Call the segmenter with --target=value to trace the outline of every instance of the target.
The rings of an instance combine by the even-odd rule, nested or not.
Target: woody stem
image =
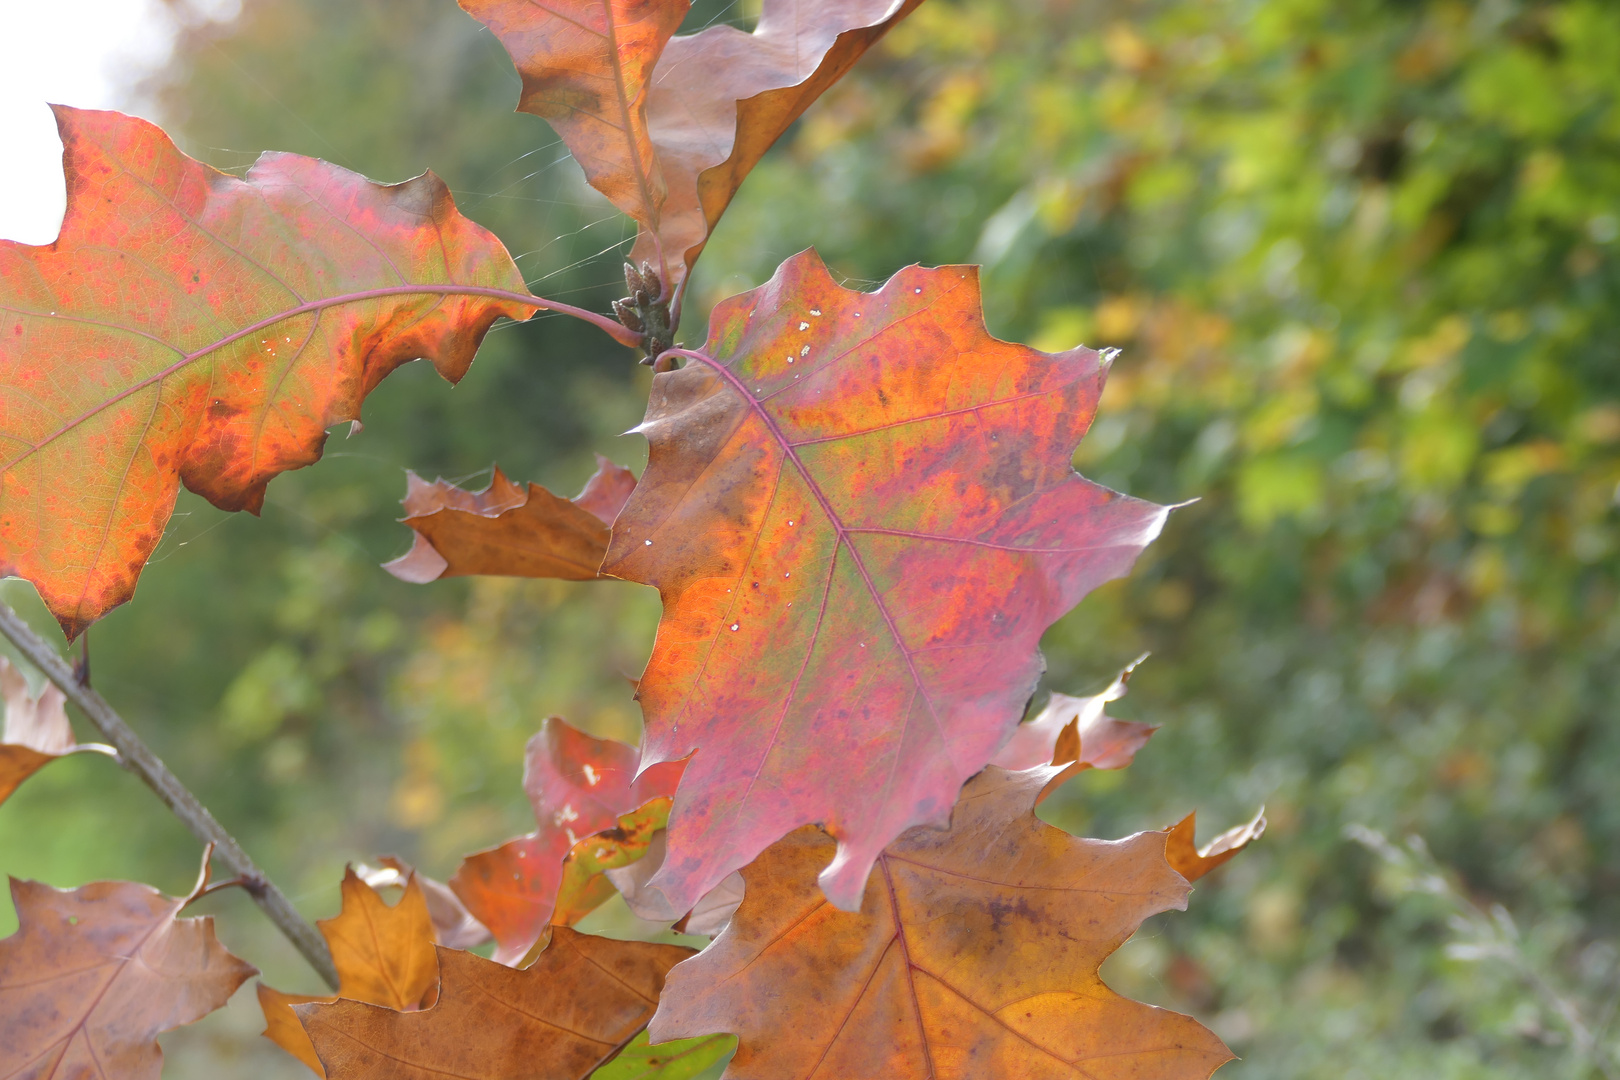
[[[96,690],[79,682],[70,667],[48,642],[35,633],[12,608],[0,601],[0,632],[36,667],[74,703],[117,751],[120,764],[143,780],[202,843],[212,843],[219,862],[240,879],[244,888],[268,917],[331,988],[338,989],[338,976],[325,941],[195,796],[185,787]]]

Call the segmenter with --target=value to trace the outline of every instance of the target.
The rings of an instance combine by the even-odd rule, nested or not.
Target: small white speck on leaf
[[[810,315],[818,317],[822,315],[822,311],[817,308],[812,308],[810,311]]]
[[[651,546],[653,542],[649,539],[644,540],[644,546]]]
[[[734,623],[730,625],[730,630],[735,632],[739,630],[740,624],[738,623]]]
[[[914,293],[921,294],[923,290],[919,287],[914,289]]]
[[[809,322],[801,322],[798,328],[801,331],[806,331],[809,327]]]
[[[807,356],[811,348],[807,345],[802,347],[800,351],[800,357]]]

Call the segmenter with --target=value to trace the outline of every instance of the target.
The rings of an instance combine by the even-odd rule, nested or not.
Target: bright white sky
[[[130,108],[126,88],[143,74],[160,66],[170,53],[175,27],[161,0],[0,0],[0,238],[45,245],[56,238],[64,208],[61,147],[47,102],[94,108]],[[238,6],[228,0],[194,0],[190,7],[213,18],[231,18]]]

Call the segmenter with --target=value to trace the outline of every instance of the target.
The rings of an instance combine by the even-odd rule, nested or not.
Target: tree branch
[[[192,793],[173,774],[99,694],[75,679],[72,669],[47,642],[36,634],[12,608],[0,601],[0,632],[85,714],[118,753],[121,765],[141,778],[202,843],[213,844],[218,861],[239,878],[244,888],[283,934],[334,991],[338,986],[338,977],[327,945],[314,928],[300,916],[283,893],[273,884]]]

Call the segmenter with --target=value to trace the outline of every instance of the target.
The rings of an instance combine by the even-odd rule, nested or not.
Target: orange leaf
[[[553,917],[565,859],[580,839],[617,826],[620,815],[673,793],[684,763],[672,762],[651,768],[638,779],[636,748],[611,740],[597,740],[553,716],[528,743],[523,784],[536,814],[538,831],[466,858],[448,884],[472,914],[490,930],[498,943],[495,960],[513,964],[531,950]]]
[[[340,979],[339,995],[318,997],[283,993],[260,984],[257,995],[268,1026],[263,1034],[324,1077],[318,1058],[291,1006],[309,1002],[333,1002],[340,998],[367,1002],[397,1010],[415,1010],[430,1004],[439,980],[434,927],[422,889],[413,876],[407,878],[402,898],[391,908],[375,890],[348,867],[341,887],[342,909],[338,916],[316,922],[327,941]]]
[[[1076,697],[1054,692],[1039,715],[1021,725],[991,761],[1002,768],[1017,770],[1045,764],[1073,764],[1080,768],[1121,769],[1127,767],[1158,726],[1118,720],[1104,714],[1106,705],[1125,696],[1128,680],[1144,656],[1127,667],[1105,691],[1091,697]]]
[[[546,119],[564,140],[590,182],[624,212],[649,225],[657,221],[667,190],[647,126],[648,81],[665,45],[678,28],[689,6],[686,0],[549,0],[545,4],[522,0],[459,0],[461,7],[491,30],[507,49],[524,83],[518,109]]]
[[[643,763],[682,759],[693,752],[670,819],[667,860],[651,882],[680,911],[797,825],[822,822],[840,843],[821,885],[839,907],[856,908],[875,857],[911,825],[946,822],[960,786],[1011,738],[1041,670],[1039,636],[1093,587],[1125,573],[1165,520],[1167,509],[1095,486],[1072,471],[1071,454],[1094,414],[1108,363],[1085,347],[1053,355],[992,339],[984,328],[974,268],[904,269],[873,295],[841,288],[812,251],[786,261],[769,283],[715,307],[707,349],[681,370],[656,375],[642,431],[651,443],[648,468],[615,525],[603,572],[658,587],[665,607],[655,647],[638,689],[647,724]]]
[[[558,926],[549,945],[529,969],[513,969],[464,952],[439,949],[442,991],[434,1008],[407,1014],[352,1001],[298,1006],[297,1010],[328,1073],[346,1080],[439,1080],[448,1075],[470,1080],[507,1080],[518,1075],[533,1080],[578,1080],[634,1037],[650,1019],[670,967],[693,954],[683,947],[592,937]]]
[[[422,891],[414,881],[408,883],[400,901],[391,907],[349,868],[342,884],[342,910],[338,916],[316,922],[328,942],[340,980],[339,996],[402,1010],[419,1007],[433,988],[438,976],[434,947],[434,929]]]
[[[1196,812],[1190,814],[1180,822],[1164,831],[1166,836],[1166,857],[1172,867],[1190,882],[1200,878],[1232,858],[1265,833],[1267,824],[1263,807],[1252,820],[1224,832],[1200,849],[1195,843],[1195,824]]]
[[[673,971],[649,1034],[653,1042],[719,1032],[737,1033],[741,1043],[726,1077],[738,1080],[969,1077],[1201,1080],[1232,1057],[1216,1037],[1190,1018],[1118,997],[1098,977],[1099,964],[1155,912],[1184,908],[1189,886],[1164,861],[1164,834],[1145,833],[1112,842],[1074,838],[1039,821],[1031,811],[1039,793],[1061,770],[1057,766],[1011,772],[991,766],[965,786],[948,831],[914,828],[882,853],[858,914],[836,910],[815,888],[815,874],[831,853],[832,841],[812,826],[796,831],[743,871],[747,893],[729,925],[707,950]]]
[[[532,482],[525,491],[496,468],[489,488],[472,494],[442,479],[430,484],[409,471],[404,520],[416,533],[409,553],[383,565],[393,575],[412,584],[463,575],[500,575],[571,580],[594,580],[607,547],[609,526],[636,485],[633,474],[598,455],[598,469],[575,500],[564,500]]]
[[[58,107],[69,205],[58,241],[42,248],[0,240],[0,436],[8,447],[0,461],[0,572],[29,578],[70,637],[129,597],[171,514],[180,482],[224,509],[257,511],[272,476],[316,461],[330,425],[358,417],[362,400],[395,366],[425,356],[452,382],[463,376],[486,330],[499,315],[525,319],[534,309],[515,264],[494,236],[457,213],[445,184],[431,174],[386,187],[325,162],[287,154],[266,154],[240,180],[183,156],[158,128],[132,117]]]
[[[7,658],[0,656],[0,692],[5,708],[4,728],[0,736],[0,803],[4,802],[23,782],[45,765],[59,757],[78,752],[95,752],[117,757],[113,748],[99,744],[76,744],[65,708],[65,696],[54,684],[47,684],[37,696],[30,694],[26,680]]]
[[[267,1028],[262,1034],[306,1065],[318,1076],[325,1077],[326,1073],[317,1056],[310,1040],[292,1006],[309,1003],[330,1003],[338,1000],[336,996],[290,994],[277,991],[260,982],[256,987],[258,1000],[266,1021]]]
[[[416,872],[407,864],[392,856],[382,856],[377,868],[360,867],[358,874],[366,884],[379,891],[391,887],[406,889],[413,879],[422,892],[431,919],[435,942],[450,948],[465,949],[474,948],[492,940],[492,935],[467,909],[445,883]]]
[[[753,33],[720,24],[696,34],[671,38],[690,6],[683,0],[555,0],[543,5],[523,0],[459,0],[463,8],[490,28],[509,52],[525,84],[518,109],[545,118],[557,129],[593,185],[643,226],[632,258],[659,266],[667,288],[683,280],[742,181],[784,131],[874,43],[922,0],[826,0],[815,5],[766,0]]]
[[[158,1080],[162,1059],[157,1034],[194,1022],[221,1006],[256,969],[231,954],[216,940],[211,917],[181,919],[176,917],[189,900],[166,897],[148,886],[127,882],[97,882],[72,890],[58,890],[37,882],[10,879],[19,931],[0,942],[0,1077],[115,1077],[119,1080]]]

